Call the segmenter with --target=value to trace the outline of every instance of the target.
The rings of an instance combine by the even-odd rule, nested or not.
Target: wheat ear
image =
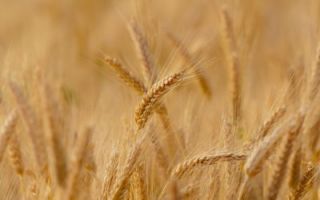
[[[312,67],[311,76],[310,81],[308,87],[309,87],[308,96],[308,101],[311,102],[312,102],[319,90],[320,78],[320,47],[319,45],[317,50],[316,57],[316,58],[314,63]]]
[[[147,90],[143,83],[142,83],[136,78],[128,71],[127,71],[117,59],[106,56],[104,59],[105,62],[111,66],[118,75],[122,81],[123,80],[126,84],[126,85],[133,89],[139,96],[143,96],[146,92]],[[161,121],[164,128],[168,133],[172,133],[173,132],[168,115],[167,109],[166,109],[165,105],[161,104],[157,107],[156,111]]]
[[[240,74],[239,61],[237,51],[232,22],[230,17],[226,9],[227,8],[222,8],[221,14],[222,22],[222,33],[223,37],[225,54],[226,54],[228,63],[230,83],[231,99],[231,104],[232,116],[235,126],[239,122],[241,115],[241,93]]]
[[[217,162],[226,161],[241,161],[246,159],[248,157],[244,154],[228,153],[219,153],[221,154],[211,155],[197,156],[189,160],[183,162],[177,165],[172,172],[172,176],[176,177],[180,177],[184,174],[189,170],[191,170],[197,166],[206,165],[213,165],[217,163]]]
[[[293,190],[298,187],[296,186],[298,185],[300,180],[301,166],[302,160],[303,158],[301,148],[299,147],[295,152],[293,156],[292,167],[290,172],[290,176],[289,185],[291,190]]]
[[[13,110],[8,116],[5,121],[1,127],[0,134],[0,164],[2,160],[7,147],[9,143],[10,139],[14,133],[14,130],[17,123],[17,115],[16,110]]]
[[[262,169],[262,167],[265,162],[269,157],[271,155],[272,151],[276,145],[288,129],[287,124],[288,123],[285,123],[281,126],[276,128],[271,135],[268,136],[263,139],[260,144],[255,147],[252,152],[249,156],[245,163],[244,167],[246,174],[250,177],[252,177],[258,174]],[[292,120],[290,117],[289,122]]]
[[[57,112],[58,104],[55,100],[52,92],[50,88],[45,81],[39,80],[43,83],[41,85],[43,90],[41,91],[45,117],[45,126],[46,124],[48,134],[47,135],[51,155],[53,164],[53,173],[57,182],[61,187],[65,186],[67,174],[67,164],[66,151],[61,138],[62,129],[60,124],[58,124],[60,119],[58,117],[56,113]]]
[[[116,180],[119,163],[119,155],[117,151],[115,151],[112,155],[110,160],[106,171],[107,173],[104,179],[102,190],[100,197],[100,200],[107,200],[109,197],[112,190],[112,187],[114,183]]]
[[[185,64],[190,64],[188,65],[194,66],[196,65],[188,49],[184,46],[180,40],[171,33],[167,32],[167,35],[170,40],[172,43],[178,50],[180,54],[183,59]],[[205,78],[201,73],[196,73],[194,70],[194,73],[201,89],[204,94],[209,98],[211,98],[212,94],[209,84]]]
[[[17,175],[22,176],[24,173],[25,168],[24,165],[22,158],[22,153],[20,147],[20,143],[19,145],[18,139],[16,135],[17,134],[13,134],[9,142],[8,151],[9,149],[9,159],[11,164],[13,168],[17,174]]]
[[[149,90],[142,98],[142,100],[137,108],[135,112],[135,118],[138,129],[142,129],[145,125],[153,111],[155,106],[159,101],[161,97],[169,91],[172,87],[176,85],[182,81],[184,77],[185,71],[182,71],[169,76],[158,82],[153,85]]]
[[[91,140],[92,134],[93,131],[91,127],[87,127],[81,135],[80,134],[79,140],[74,153],[74,156],[71,167],[72,166],[69,177],[68,178],[68,182],[66,194],[66,200],[74,200],[78,199],[79,192],[77,186],[78,188],[78,179],[80,175],[80,172],[83,167],[88,149],[87,149],[89,144]]]
[[[293,149],[295,141],[301,129],[303,123],[304,117],[304,115],[300,115],[302,116],[298,116],[294,123],[290,128],[288,133],[287,134],[282,148],[279,154],[278,160],[271,178],[270,183],[268,187],[267,198],[269,200],[275,200],[281,190],[282,186],[287,174],[288,168],[289,159]]]
[[[136,47],[137,52],[139,57],[142,62],[142,70],[146,85],[149,85],[153,83],[152,74],[152,73],[155,68],[155,66],[154,61],[150,52],[148,41],[140,28],[136,22],[132,20],[132,21],[129,22],[129,29],[131,37]]]
[[[121,199],[122,196],[126,190],[126,188],[128,184],[129,179],[134,171],[134,168],[141,153],[141,146],[143,143],[145,138],[145,134],[141,139],[138,140],[129,154],[129,155],[126,161],[123,169],[119,175],[117,180],[113,188],[110,199],[113,200]]]
[[[134,89],[138,94],[142,96],[146,91],[146,89],[144,85],[136,78],[132,75],[131,75],[129,71],[126,70],[123,66],[117,59],[106,56],[103,60],[106,63],[113,68],[112,69],[117,73],[117,74],[120,78],[122,80],[130,87]]]
[[[271,114],[269,118],[265,121],[264,122],[257,132],[257,137],[249,144],[247,148],[250,149],[254,146],[260,143],[267,135],[270,131],[273,126],[283,117],[286,112],[286,107],[282,106],[283,107],[280,107]]]
[[[318,168],[312,166],[310,167],[309,167],[302,177],[302,178],[298,185],[297,189],[291,194],[290,199],[291,200],[299,200],[303,198],[304,196],[308,191],[311,187],[315,180],[315,176],[317,172],[318,174]]]
[[[137,166],[131,177],[132,181],[131,182],[131,186],[133,191],[134,197],[134,199],[145,200],[147,199],[145,188],[146,187],[145,182],[145,178],[144,169],[143,165],[139,165],[141,166]]]
[[[11,82],[9,82],[9,87],[15,99],[18,109],[18,110],[24,121],[30,138],[31,138],[34,153],[36,157],[36,161],[39,169],[39,171],[44,172],[48,166],[47,153],[45,140],[43,135],[40,130],[40,125],[36,118],[35,114],[32,109],[30,104],[29,103],[21,90],[15,83]]]

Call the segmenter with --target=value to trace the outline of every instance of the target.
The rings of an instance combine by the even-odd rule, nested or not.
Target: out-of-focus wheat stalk
[[[15,83],[11,82],[9,82],[9,87],[14,97],[19,111],[26,125],[27,130],[32,142],[34,154],[36,155],[36,160],[40,171],[45,173],[45,171],[48,166],[47,151],[46,146],[46,142],[43,135],[40,130],[40,125],[36,118],[36,116],[33,110],[32,110],[31,106],[23,92]]]
[[[240,67],[235,37],[232,21],[226,8],[224,6],[221,11],[221,21],[222,19],[221,27],[222,25],[223,44],[224,49],[227,59],[228,69],[230,81],[231,101],[232,118],[234,123],[234,124],[238,124],[239,121],[241,117],[241,95],[240,72]]]

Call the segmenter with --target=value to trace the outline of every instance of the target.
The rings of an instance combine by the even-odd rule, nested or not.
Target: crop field
[[[0,200],[199,200],[320,200],[320,0],[0,0]]]

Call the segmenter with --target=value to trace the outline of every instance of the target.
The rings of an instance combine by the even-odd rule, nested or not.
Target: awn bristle
[[[186,65],[195,66],[196,64],[193,59],[190,52],[189,51],[182,43],[180,40],[171,33],[167,32],[167,35],[170,40],[174,46],[178,49],[180,54],[184,61],[185,66]],[[204,94],[209,98],[211,98],[212,94],[209,84],[205,78],[201,73],[197,73],[195,70],[194,73],[201,89]]]

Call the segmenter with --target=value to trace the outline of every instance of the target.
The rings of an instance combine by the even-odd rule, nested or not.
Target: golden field
[[[186,199],[233,200],[320,199],[320,134],[320,0],[310,0],[146,0],[0,0],[0,199],[16,200],[109,200],[128,199],[136,200],[163,199],[182,200]]]

